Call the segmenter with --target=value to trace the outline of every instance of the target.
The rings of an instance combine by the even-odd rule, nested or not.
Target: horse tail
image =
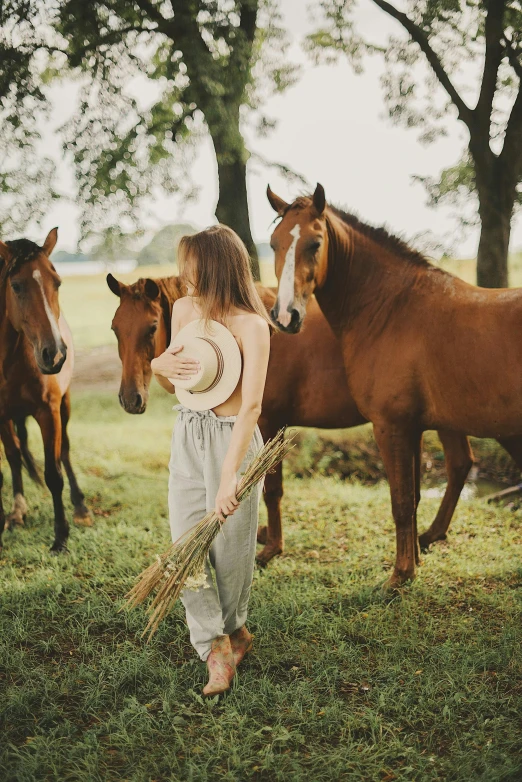
[[[16,431],[20,444],[20,449],[23,463],[27,470],[32,480],[39,485],[43,485],[42,477],[35,461],[34,457],[29,448],[28,443],[28,436],[25,417],[21,417],[14,420]]]

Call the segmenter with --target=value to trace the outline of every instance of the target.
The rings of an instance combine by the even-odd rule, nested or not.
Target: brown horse
[[[22,470],[22,455],[28,454],[25,439],[25,417],[31,414],[40,426],[44,444],[45,462],[45,481],[53,496],[55,527],[55,537],[51,551],[65,551],[69,528],[62,501],[63,481],[61,466],[63,461],[69,481],[75,521],[86,526],[92,523],[70,461],[67,425],[70,415],[70,401],[69,386],[73,370],[74,356],[71,333],[60,310],[58,292],[60,278],[48,257],[57,242],[57,229],[52,229],[42,247],[24,239],[0,243],[0,298],[2,305],[0,316],[0,431],[13,476],[14,507],[10,519],[16,523],[23,523],[27,508],[23,493]],[[0,543],[5,520],[1,496],[2,476],[0,471]],[[19,438],[13,426],[13,418],[18,422]]]
[[[349,428],[365,423],[366,419],[360,414],[348,390],[340,345],[313,298],[309,304],[306,326],[293,338],[280,333],[273,334],[261,416],[259,422],[264,440],[273,437],[279,428],[287,426],[310,426],[324,428]],[[118,341],[118,349],[122,364],[122,378],[119,394],[120,404],[129,413],[143,413],[146,408],[151,377],[150,360],[165,350],[170,341],[171,312],[174,301],[183,295],[178,278],[141,279],[131,285],[124,285],[109,274],[107,278],[109,289],[121,298],[112,325]],[[472,461],[471,453],[466,436],[441,433],[446,459],[448,486],[436,519],[422,537],[423,547],[445,536]],[[267,507],[268,527],[259,528],[258,540],[265,545],[257,557],[258,564],[265,565],[284,549],[280,508],[283,491],[282,465],[266,477],[264,499]],[[268,311],[274,306],[276,298],[274,290],[259,286],[258,290]]]
[[[289,205],[267,188],[269,202],[282,218],[271,236],[280,288],[271,316],[282,329],[293,334],[300,329],[313,292],[334,333],[340,338],[349,391],[362,414],[370,421],[388,474],[397,542],[397,559],[389,584],[392,588],[413,577],[418,556],[416,511],[419,495],[419,463],[422,432],[427,429],[497,438],[522,469],[522,290],[492,290],[476,288],[438,268],[383,229],[369,227],[350,214],[326,205],[324,189],[318,185],[312,197],[300,197]]]

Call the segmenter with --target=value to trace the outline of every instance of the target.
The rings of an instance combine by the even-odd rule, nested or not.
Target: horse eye
[[[149,333],[149,336],[153,336],[156,332],[158,327],[157,324],[155,324],[151,326],[148,333]]]
[[[13,291],[17,294],[21,293],[22,289],[22,288],[21,284],[16,282],[12,282],[11,285]]]
[[[310,244],[309,249],[311,252],[315,254],[320,247],[321,245],[322,244],[318,241]]]

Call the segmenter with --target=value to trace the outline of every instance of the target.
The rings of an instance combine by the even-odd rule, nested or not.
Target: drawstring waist
[[[171,409],[178,411],[179,415],[186,419],[187,421],[195,424],[196,428],[196,435],[202,446],[203,444],[203,422],[228,423],[233,423],[237,420],[237,415],[225,416],[218,416],[211,410],[196,411],[186,407],[181,404],[177,404]]]
[[[196,411],[186,407],[182,404],[178,404],[173,406],[172,410],[176,410],[185,415],[190,415],[202,419],[206,418],[213,419],[217,421],[225,423],[228,422],[235,422],[237,415],[225,416],[221,416],[217,415],[211,410]]]

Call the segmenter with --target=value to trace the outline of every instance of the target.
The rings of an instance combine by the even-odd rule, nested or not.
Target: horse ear
[[[109,272],[106,277],[106,281],[110,290],[117,296],[121,298],[121,283]]]
[[[49,257],[53,250],[57,242],[58,236],[58,228],[56,227],[49,232],[43,244],[42,249],[45,255]]]
[[[313,204],[318,216],[321,216],[325,210],[326,204],[325,192],[323,186],[320,184],[318,182],[315,191],[313,195]]]
[[[160,296],[160,291],[159,287],[155,281],[150,278],[145,278],[145,292],[148,298],[152,300],[156,299]]]
[[[1,259],[7,263],[12,259],[12,253],[8,246],[4,242],[0,241],[0,259]]]
[[[289,205],[281,198],[274,193],[268,184],[267,189],[267,197],[273,209],[280,215],[287,209]]]

